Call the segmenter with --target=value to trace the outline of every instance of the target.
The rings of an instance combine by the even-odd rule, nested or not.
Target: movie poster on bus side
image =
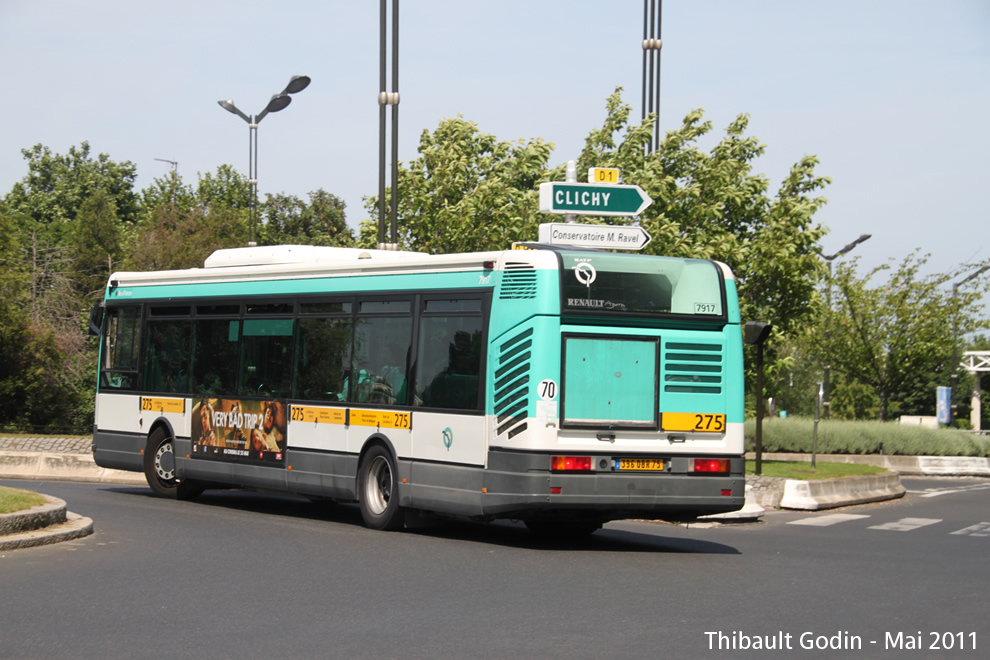
[[[191,434],[192,446],[192,458],[198,458],[282,465],[286,446],[286,404],[282,401],[273,399],[257,400],[246,400],[226,398],[193,399],[193,409]]]

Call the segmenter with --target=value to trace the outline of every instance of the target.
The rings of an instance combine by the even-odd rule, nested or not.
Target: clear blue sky
[[[855,251],[867,268],[918,249],[932,253],[932,269],[949,270],[961,263],[988,260],[986,194],[990,152],[990,4],[984,0],[894,1],[667,0],[663,3],[661,128],[673,129],[691,108],[704,108],[718,134],[739,112],[751,114],[750,132],[768,146],[755,168],[777,185],[792,163],[808,153],[820,157],[819,173],[832,178],[827,205],[817,217],[831,230],[822,243],[828,254],[866,231],[874,237]],[[366,217],[361,197],[377,192],[379,2],[347,0],[299,1],[171,0],[157,3],[116,0],[0,0],[0,86],[4,91],[0,140],[0,195],[28,172],[20,150],[41,142],[60,154],[88,139],[94,152],[137,164],[139,189],[170,170],[155,158],[174,160],[187,183],[227,162],[246,173],[248,126],[216,104],[229,97],[248,114],[258,113],[293,74],[308,74],[314,82],[284,112],[267,116],[259,130],[259,189],[302,196],[321,187],[345,199],[351,226]],[[640,113],[642,0],[502,0],[498,2],[406,0],[400,4],[400,161],[415,158],[419,133],[458,113],[504,141],[538,136],[555,143],[553,165],[577,156],[588,132],[603,121],[605,98],[620,84],[637,117]]]

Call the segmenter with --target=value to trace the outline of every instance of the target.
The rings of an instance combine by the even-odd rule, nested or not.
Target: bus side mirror
[[[91,307],[89,315],[89,334],[91,335],[100,336],[103,321],[105,308],[101,302],[97,302]]]

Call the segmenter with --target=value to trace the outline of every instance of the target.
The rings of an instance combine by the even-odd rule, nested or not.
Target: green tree
[[[267,245],[292,244],[349,247],[354,244],[353,234],[347,226],[344,201],[332,194],[320,189],[309,194],[309,204],[297,197],[283,194],[269,195],[263,209],[264,224],[261,228],[258,244]]]
[[[78,417],[82,397],[77,390],[65,387],[67,381],[76,376],[75,363],[67,364],[67,357],[61,346],[70,351],[76,346],[72,332],[61,338],[49,321],[58,322],[58,317],[48,319],[45,314],[51,310],[41,305],[32,305],[31,273],[27,267],[8,209],[0,204],[0,253],[0,424],[23,426],[86,426],[85,420]],[[91,378],[93,357],[86,372]],[[91,420],[91,398],[89,408],[89,424]],[[74,334],[81,339],[81,333]]]
[[[769,182],[765,176],[753,174],[753,161],[766,151],[755,137],[745,135],[749,118],[740,114],[726,129],[726,134],[707,154],[696,143],[712,131],[711,121],[703,121],[703,110],[694,110],[686,116],[678,129],[668,132],[659,149],[647,155],[643,146],[649,142],[654,118],[637,125],[629,125],[630,106],[622,101],[620,87],[607,99],[605,119],[601,128],[591,131],[576,165],[580,181],[590,166],[620,168],[624,182],[638,185],[655,200],[638,221],[653,236],[644,253],[697,258],[715,259],[728,264],[736,275],[742,318],[773,323],[776,338],[796,332],[817,316],[819,303],[816,288],[826,272],[817,253],[825,229],[812,218],[827,200],[815,194],[831,181],[814,173],[817,158],[807,155],[794,165],[773,198],[768,196]],[[563,165],[549,173],[548,180],[563,180]],[[626,219],[603,219],[608,224],[625,224]]]
[[[228,209],[249,210],[252,192],[251,187],[245,176],[241,175],[231,165],[223,164],[218,167],[215,173],[207,173],[200,175],[196,192],[196,203],[206,209],[224,208]]]
[[[846,377],[873,389],[879,402],[878,416],[882,421],[900,414],[934,414],[935,385],[948,385],[953,351],[953,322],[976,331],[990,327],[986,319],[980,317],[981,298],[990,288],[986,283],[975,284],[953,296],[945,295],[945,286],[956,274],[921,275],[928,258],[913,253],[898,265],[884,264],[861,278],[855,275],[857,258],[839,265],[832,283],[832,309],[826,309],[813,335],[818,358]],[[887,282],[871,287],[869,281],[883,273],[888,273]]]
[[[499,141],[494,135],[481,133],[476,124],[458,117],[443,120],[434,132],[423,131],[418,149],[420,156],[399,169],[399,205],[397,210],[398,242],[403,249],[429,253],[469,252],[505,248],[514,241],[535,240],[540,220],[536,185],[543,176],[553,145],[538,138],[513,142]],[[364,247],[373,247],[378,241],[377,219],[362,222],[360,244]],[[378,198],[369,197],[365,208],[374,219],[378,217]],[[386,202],[391,205],[391,190],[387,190]]]
[[[195,189],[182,184],[181,179],[157,179],[141,193],[145,202],[140,223],[130,237],[123,269],[144,271],[202,267],[205,258],[217,249],[243,246],[247,243],[249,231],[250,186],[246,179],[229,165],[221,165],[214,174],[208,173],[201,175]]]
[[[73,280],[79,293],[83,296],[100,298],[109,276],[117,265],[122,253],[121,244],[121,231],[113,201],[104,189],[98,189],[88,198],[82,204],[72,232],[74,239],[72,249],[75,273]]]
[[[18,230],[23,243],[29,234],[36,233],[41,243],[56,247],[64,245],[72,238],[72,229],[83,203],[101,188],[113,203],[119,221],[128,224],[136,221],[138,213],[138,197],[132,190],[137,171],[135,165],[129,161],[115,162],[106,154],[91,156],[89,143],[84,141],[79,148],[71,147],[67,154],[57,154],[41,144],[21,151],[28,164],[28,174],[14,186],[5,199],[19,225]]]

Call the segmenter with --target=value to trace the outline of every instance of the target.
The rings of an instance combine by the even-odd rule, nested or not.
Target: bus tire
[[[359,500],[361,515],[366,526],[372,529],[391,531],[402,529],[404,525],[405,511],[399,506],[398,477],[395,460],[387,449],[380,445],[374,445],[367,452],[362,460],[359,468],[358,483]]]
[[[187,500],[196,498],[203,492],[203,488],[190,480],[178,480],[175,475],[175,468],[174,447],[172,438],[165,427],[161,426],[152,432],[149,436],[143,458],[144,472],[150,488],[156,496],[171,499]]]

